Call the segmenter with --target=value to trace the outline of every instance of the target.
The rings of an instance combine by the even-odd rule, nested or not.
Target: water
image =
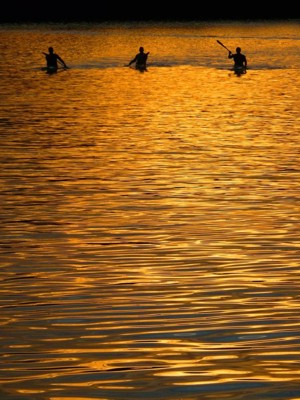
[[[1,25],[1,217],[1,323],[2,363],[0,398],[4,400],[121,400],[125,399],[202,400],[300,400],[299,205],[299,145],[300,27],[298,21],[245,22],[133,24]],[[232,62],[217,40],[233,50],[239,45],[248,58],[249,71],[238,77],[231,70]],[[51,45],[71,68],[48,76],[41,68],[45,63],[43,53]],[[125,66],[141,47],[150,52],[148,72],[141,73]]]

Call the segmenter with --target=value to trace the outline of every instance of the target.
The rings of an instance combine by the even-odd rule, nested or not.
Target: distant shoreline
[[[238,21],[245,22],[286,22],[293,22],[300,21],[300,17],[295,17],[291,16],[285,17],[270,17],[266,18],[250,17],[245,18],[241,17],[231,18],[227,17],[219,18],[206,17],[195,19],[197,18],[171,18],[161,19],[157,18],[145,19],[99,18],[75,18],[77,17],[60,18],[20,17],[6,17],[2,15],[0,18],[0,25],[9,24],[56,24],[79,23],[134,23],[138,24],[165,23],[189,23],[212,22],[234,22]]]

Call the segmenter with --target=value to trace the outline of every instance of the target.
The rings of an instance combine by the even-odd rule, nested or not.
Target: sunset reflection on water
[[[299,25],[290,23],[262,24],[215,23],[210,25],[146,26],[134,31],[128,26],[41,27],[0,28],[0,35],[5,43],[15,43],[2,51],[6,68],[0,67],[5,98],[1,102],[1,164],[0,181],[2,190],[1,237],[1,338],[4,348],[0,395],[7,400],[80,400],[167,399],[296,400],[300,398],[299,379],[299,85]],[[240,77],[234,75],[226,51],[216,44],[218,37],[231,48],[240,45],[249,58],[249,71]],[[72,68],[49,76],[38,68],[44,61],[40,54],[51,44]],[[142,43],[150,54],[148,72],[143,73],[124,67]],[[36,49],[31,59],[23,58],[30,49]]]

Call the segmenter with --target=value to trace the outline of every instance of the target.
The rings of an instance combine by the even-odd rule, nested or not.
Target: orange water
[[[299,152],[300,25],[295,23],[218,23],[204,24],[17,26],[0,28],[1,48],[1,150],[0,155],[1,211],[1,315],[2,370],[0,380],[0,398],[4,400],[121,400],[126,399],[215,400],[300,400],[300,387],[299,216]],[[230,70],[232,63],[217,39],[233,50],[239,45],[248,58],[249,71],[239,78]],[[71,68],[49,76],[39,69],[45,64],[43,54],[51,44]],[[125,67],[141,45],[150,52],[148,71],[143,73]]]

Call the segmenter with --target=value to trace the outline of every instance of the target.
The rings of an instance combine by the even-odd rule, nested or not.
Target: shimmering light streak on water
[[[299,109],[300,29],[297,23],[219,23],[213,24],[180,24],[135,26],[97,25],[0,27],[2,48],[1,149],[1,333],[2,350],[1,398],[9,400],[173,399],[296,400],[300,398],[299,349],[299,171]],[[216,38],[234,50],[238,44],[248,56],[249,70],[239,78],[230,70],[231,62]],[[41,53],[53,46],[71,68],[50,76],[39,69],[45,64]],[[143,73],[124,67],[141,45],[150,53],[148,72]]]

